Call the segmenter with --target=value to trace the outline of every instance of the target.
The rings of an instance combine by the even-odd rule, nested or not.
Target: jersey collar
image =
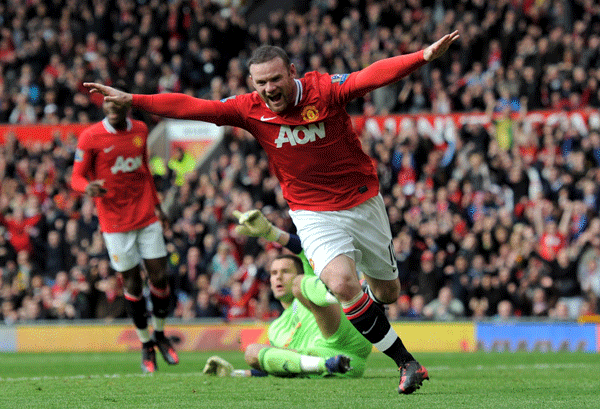
[[[113,134],[117,134],[117,130],[109,123],[107,118],[104,118],[102,121],[104,127],[106,131]],[[127,126],[127,131],[131,131],[132,127],[132,123],[130,119],[131,118],[126,118]]]
[[[298,79],[294,79],[296,83],[296,90],[297,90],[295,102],[295,106],[297,106],[300,102],[302,98],[303,93],[303,89],[301,81]]]

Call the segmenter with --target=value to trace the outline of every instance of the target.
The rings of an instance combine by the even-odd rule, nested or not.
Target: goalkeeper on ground
[[[250,344],[245,351],[245,360],[254,369],[250,370],[234,370],[231,364],[217,356],[209,358],[204,369],[205,374],[224,376],[264,376],[269,374],[279,376],[318,376],[337,375],[347,377],[361,377],[364,371],[366,360],[372,349],[372,344],[362,336],[346,317],[337,301],[315,274],[303,254],[299,237],[283,231],[272,225],[259,210],[252,210],[244,213],[234,212],[240,223],[235,231],[246,236],[262,237],[270,241],[278,242],[296,254],[282,254],[274,259],[269,267],[271,288],[275,298],[279,299],[285,311],[269,325],[268,334],[270,345],[258,344]]]

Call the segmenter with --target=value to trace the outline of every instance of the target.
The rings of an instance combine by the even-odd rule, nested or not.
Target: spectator
[[[195,317],[202,318],[213,318],[220,317],[221,313],[218,306],[218,301],[213,297],[211,295],[207,289],[201,289],[198,293],[196,297]]]
[[[435,299],[441,286],[443,275],[439,268],[436,267],[434,261],[434,254],[429,250],[425,250],[421,256],[421,260],[420,269],[416,278],[416,280],[411,288],[411,293],[421,295],[424,299],[424,303],[427,304]]]
[[[452,321],[460,318],[464,316],[464,306],[460,300],[454,298],[450,287],[445,286],[441,288],[437,297],[426,305],[423,309],[423,313],[424,317],[438,321]]]
[[[183,148],[178,145],[175,149],[175,152],[172,158],[168,162],[167,166],[173,174],[175,179],[174,182],[176,186],[182,186],[184,182],[186,175],[190,173],[195,170],[196,164],[196,160]]]
[[[31,237],[32,234],[36,234],[34,227],[42,218],[42,214],[37,214],[30,216],[26,216],[23,209],[19,207],[15,207],[12,211],[11,215],[6,217],[0,212],[0,224],[4,225],[11,235],[9,240],[16,252],[24,251],[30,254],[33,252],[33,245]]]
[[[512,303],[508,300],[502,300],[498,305],[498,311],[495,317],[496,322],[502,323],[511,321],[514,318],[513,313],[513,307]]]
[[[125,307],[125,298],[123,295],[122,287],[116,277],[111,275],[97,284],[97,287],[100,292],[100,296],[96,306],[96,310],[95,314],[96,318],[102,319],[106,321],[111,321],[118,318],[127,318],[127,315]]]
[[[236,261],[232,254],[232,244],[225,242],[221,242],[217,248],[217,253],[212,258],[210,266],[211,276],[211,286],[215,292],[227,291],[231,283],[233,277],[238,268],[237,262]]]
[[[10,114],[9,119],[9,123],[21,125],[34,124],[37,122],[37,116],[33,107],[29,102],[26,94],[20,92],[16,97],[16,101],[15,106]]]
[[[52,305],[57,314],[57,318],[66,319],[73,319],[76,315],[76,311],[73,305],[74,291],[72,283],[70,282],[68,274],[64,271],[59,271],[56,276],[56,279],[51,288],[52,299],[53,299]]]
[[[304,16],[293,10],[288,18],[267,19],[255,36],[234,7],[228,17],[215,17],[220,27],[206,24],[222,7],[211,2],[194,6],[189,27],[178,26],[164,33],[159,30],[161,14],[151,14],[146,6],[134,5],[112,25],[106,4],[73,3],[59,22],[48,10],[13,2],[5,6],[5,28],[0,31],[0,118],[1,122],[66,123],[91,120],[99,113],[97,102],[80,89],[81,81],[94,78],[107,82],[126,76],[139,94],[157,91],[163,68],[167,73],[161,84],[171,88],[178,82],[184,92],[217,100],[248,91],[243,62],[260,41],[277,42],[286,47],[300,75],[315,65],[336,73],[350,72],[386,53],[409,52],[412,46],[429,38],[449,19],[467,26],[449,54],[456,57],[410,75],[396,90],[391,102],[385,100],[391,89],[367,95],[348,108],[359,114],[424,112],[422,106],[445,114],[449,103],[454,112],[483,113],[488,107],[492,127],[460,123],[447,133],[435,123],[431,129],[404,118],[396,124],[388,120],[383,131],[365,126],[361,140],[366,151],[376,159],[394,237],[394,249],[403,286],[414,303],[417,299],[420,256],[426,248],[434,252],[434,267],[446,273],[438,287],[449,282],[474,318],[490,316],[494,302],[481,295],[464,299],[457,290],[482,291],[481,279],[463,280],[464,275],[448,272],[465,261],[472,267],[483,257],[490,291],[513,304],[514,315],[530,315],[534,290],[543,287],[551,313],[557,310],[564,272],[573,286],[572,261],[577,263],[576,284],[581,288],[580,299],[595,312],[600,291],[595,214],[598,209],[598,162],[600,147],[596,110],[600,105],[597,71],[599,37],[597,27],[583,23],[595,19],[594,8],[581,9],[573,20],[554,18],[561,5],[535,8],[537,17],[489,2],[484,9],[459,15],[444,2],[436,3],[436,18],[417,33],[417,14],[389,9],[383,12],[380,3],[346,12],[343,4],[334,3]],[[1,206],[6,212],[5,221],[20,221],[0,234],[0,268],[5,277],[3,286],[13,306],[6,311],[23,311],[35,277],[43,277],[51,284],[57,271],[70,271],[80,263],[89,263],[90,281],[105,267],[105,253],[87,203],[67,189],[76,141],[75,135],[60,135],[48,146],[26,146],[8,132],[0,149]],[[226,227],[232,207],[245,210],[269,203],[274,216],[289,224],[281,194],[271,183],[273,179],[262,152],[249,136],[226,130],[224,157],[202,176],[191,172],[181,186],[162,180],[171,199],[168,213],[174,226],[170,236],[174,270],[193,275],[186,251],[197,246],[201,266],[209,266],[218,242],[231,240]],[[567,110],[585,108],[576,114],[583,119],[576,125],[567,112],[561,123],[525,121],[518,115],[552,107]],[[263,270],[269,252],[256,240],[243,240],[234,244],[241,255],[253,254],[258,271]],[[53,33],[42,36],[34,24],[21,25],[18,31],[10,29],[22,12],[40,14]],[[222,56],[211,46],[232,30],[245,39]],[[448,166],[441,167],[433,139],[440,137],[455,144]],[[172,285],[195,301],[209,270],[184,284]],[[44,285],[36,287],[43,317],[60,315],[48,302]],[[449,217],[429,214],[430,203],[445,209],[444,200],[436,199],[446,185]],[[23,281],[26,264],[17,264],[17,252],[29,247],[32,276]],[[270,317],[269,297],[260,292],[255,297],[259,316]],[[388,19],[403,27],[402,37],[383,27]],[[410,163],[415,175],[399,177],[403,162]],[[26,205],[34,195],[41,209],[31,212]],[[182,12],[185,3],[173,3],[168,13]],[[26,227],[24,221],[43,213],[38,222]],[[569,255],[567,264],[560,268],[563,248]],[[144,118],[150,127],[159,120],[147,114]],[[90,300],[94,312],[96,289],[92,286]],[[451,179],[435,177],[441,168]],[[126,46],[109,44],[119,37]],[[538,265],[537,255],[544,257],[546,265]],[[63,263],[56,263],[58,253],[65,255]],[[336,32],[336,41],[329,41],[330,32]],[[171,41],[167,32],[181,37]],[[549,112],[534,112],[539,119]],[[487,36],[497,28],[498,36]],[[74,21],[79,14],[85,23]],[[313,61],[306,56],[319,53]]]
[[[59,231],[53,230],[48,233],[44,259],[45,258],[44,274],[51,280],[54,280],[58,272],[66,269],[63,243],[61,243],[61,237]]]

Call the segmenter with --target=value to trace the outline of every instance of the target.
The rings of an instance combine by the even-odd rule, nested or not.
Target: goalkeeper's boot
[[[211,356],[208,360],[202,372],[207,375],[212,375],[220,377],[230,377],[235,368],[230,363],[218,356]]]
[[[164,334],[163,332],[154,331],[154,341],[165,361],[170,365],[174,365],[179,363],[179,359],[177,354],[170,341]]]
[[[351,358],[347,356],[343,355],[338,355],[325,360],[325,366],[329,374],[334,374],[336,373],[343,374],[351,370],[352,368],[350,365]]]
[[[149,342],[142,344],[142,357],[141,366],[142,372],[147,373],[154,373],[157,369],[156,357],[155,352],[155,348],[154,350],[155,345],[153,341],[149,341]]]
[[[419,389],[422,384],[423,380],[429,380],[428,370],[416,361],[412,360],[405,363],[399,368],[400,374],[400,380],[398,390],[399,393],[406,394],[410,394]]]

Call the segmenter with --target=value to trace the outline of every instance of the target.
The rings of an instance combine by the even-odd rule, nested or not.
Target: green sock
[[[326,370],[324,358],[302,355],[293,351],[276,348],[267,348],[260,349],[258,357],[260,367],[266,372],[273,375],[286,376],[308,373],[321,373]]]
[[[333,304],[337,303],[337,301],[333,295],[329,292],[327,288],[324,284],[318,277],[314,276],[304,276],[301,282],[301,291],[303,296],[317,305],[323,307]]]

